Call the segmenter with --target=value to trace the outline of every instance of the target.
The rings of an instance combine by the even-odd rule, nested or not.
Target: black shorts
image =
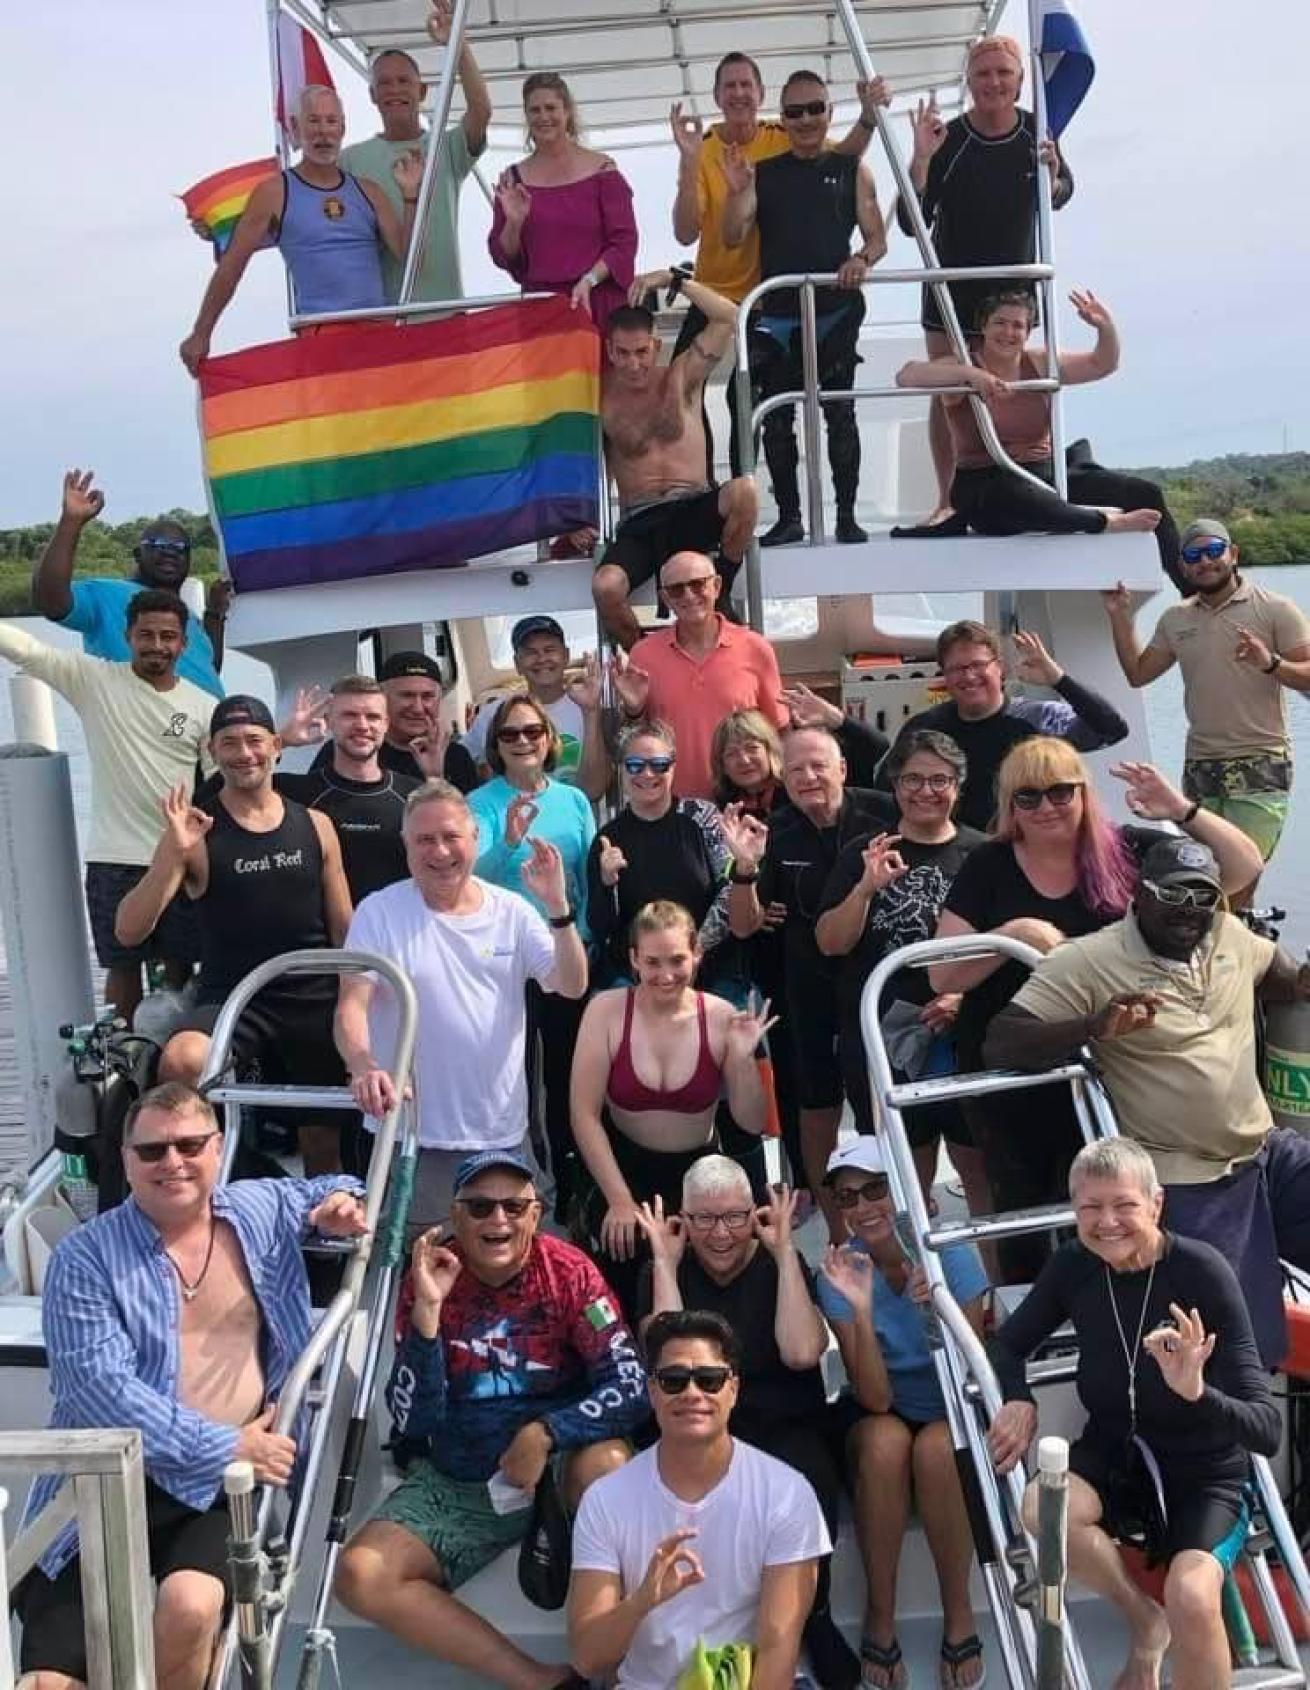
[[[15,1607],[22,1623],[20,1673],[60,1673],[85,1682],[88,1672],[79,1558],[75,1555],[53,1580],[36,1568],[24,1579],[15,1594]],[[200,1571],[218,1578],[228,1590],[227,1541],[230,1521],[225,1497],[219,1500],[208,1510],[200,1513],[184,1505],[147,1479],[145,1487],[150,1572],[157,1583],[178,1571]]]
[[[943,1139],[949,1144],[972,1149],[973,1135],[957,1099],[907,1108],[901,1114],[911,1149],[934,1145]],[[868,1136],[877,1130],[863,1040],[858,1028],[843,1022],[839,1037],[839,1054],[843,1081],[858,1132]],[[909,1076],[893,1067],[892,1076],[895,1083],[906,1083]]]
[[[598,567],[617,567],[627,576],[630,592],[655,577],[665,561],[678,551],[691,550],[713,556],[718,547],[725,523],[718,506],[719,490],[715,486],[704,492],[655,502],[621,521]]]
[[[788,962],[786,980],[786,1020],[796,1064],[797,1103],[801,1109],[820,1109],[841,1107],[845,1094],[842,1071],[838,1056],[839,1013],[833,982],[820,970],[792,961]]]
[[[85,890],[88,913],[97,960],[105,969],[124,968],[154,960],[193,964],[201,957],[200,928],[193,902],[181,889],[165,910],[155,929],[140,946],[123,946],[114,935],[114,922],[119,904],[147,873],[146,867],[90,862],[86,863]]]
[[[257,1076],[262,1083],[336,1088],[345,1084],[345,1067],[332,1039],[335,996],[304,999],[274,996],[264,991],[241,1013],[231,1047],[237,1075],[243,1078]],[[222,1007],[221,1002],[201,1003],[188,1013],[175,1032],[194,1031],[211,1035]]]
[[[1186,1549],[1212,1553],[1227,1571],[1245,1543],[1250,1520],[1249,1477],[1242,1464],[1227,1461],[1211,1466],[1195,1462],[1161,1467],[1167,1522],[1158,1558],[1167,1561]],[[1123,1463],[1100,1440],[1084,1435],[1071,1445],[1068,1466],[1096,1492],[1102,1504],[1102,1525],[1109,1535],[1121,1541],[1136,1541],[1142,1534],[1143,1521],[1149,1516],[1149,1502],[1137,1500],[1140,1482],[1126,1477]]]

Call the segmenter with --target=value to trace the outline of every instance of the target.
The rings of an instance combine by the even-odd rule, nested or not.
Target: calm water
[[[1303,774],[1293,802],[1289,824],[1274,860],[1262,881],[1261,901],[1281,905],[1290,912],[1283,937],[1297,947],[1310,946],[1310,775]],[[1185,731],[1181,681],[1176,668],[1148,688],[1146,702],[1155,760],[1172,775],[1180,772]],[[79,726],[73,713],[59,700],[55,701],[61,742],[72,758],[75,805],[80,825],[85,820],[89,791],[89,774]],[[1295,599],[1310,615],[1310,566],[1250,571],[1251,578]],[[224,669],[230,690],[253,692],[272,700],[269,670],[262,664],[233,653]],[[1303,746],[1310,745],[1310,698],[1289,694],[1294,739]],[[1173,600],[1172,589],[1147,605],[1138,618],[1139,633],[1146,638],[1160,609]],[[0,744],[13,737],[8,687],[0,683]],[[29,624],[39,637],[67,644],[77,639],[43,622]],[[879,607],[889,614],[919,610],[911,601],[881,598]],[[0,682],[6,681],[11,667],[0,658]],[[943,610],[946,615],[972,613],[953,604]]]

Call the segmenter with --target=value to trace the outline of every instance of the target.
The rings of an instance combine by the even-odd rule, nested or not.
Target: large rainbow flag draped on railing
[[[231,577],[240,591],[328,581],[455,564],[495,550],[598,524],[599,336],[562,298],[526,302],[414,326],[363,326],[301,337],[206,360],[199,375],[205,471]]]

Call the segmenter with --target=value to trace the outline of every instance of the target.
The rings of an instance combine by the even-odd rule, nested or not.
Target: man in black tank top
[[[858,158],[833,152],[825,144],[832,113],[825,81],[812,71],[795,71],[783,86],[780,110],[791,150],[754,167],[734,148],[728,148],[723,165],[730,189],[722,229],[727,246],[740,246],[753,227],[759,230],[762,279],[798,273],[836,273],[837,286],[815,289],[821,387],[848,391],[853,386],[859,328],[865,312],[861,289],[870,268],[886,252],[886,237],[870,168]],[[788,288],[766,296],[752,319],[751,366],[764,397],[803,386],[799,292]],[[798,543],[804,539],[797,475],[798,458],[792,406],[773,411],[764,422],[764,448],[778,510],[778,522],[760,541],[765,545]],[[854,518],[860,466],[860,445],[852,400],[825,403],[829,460],[837,503],[836,539],[854,544],[868,539]],[[857,226],[862,237],[861,249],[851,255],[850,236]]]
[[[237,695],[220,702],[210,721],[210,746],[223,780],[218,793],[194,807],[180,786],[164,801],[166,827],[145,877],[119,907],[117,930],[147,935],[179,887],[194,901],[203,936],[199,1004],[165,1046],[159,1078],[196,1084],[208,1054],[211,1032],[223,1003],[242,978],[259,964],[290,950],[341,947],[353,912],[339,845],[332,821],[275,792],[272,774],[281,745],[271,714],[258,699]],[[343,1085],[345,1076],[332,1039],[334,976],[287,976],[262,991],[241,1016],[232,1048],[238,1070],[256,1056],[265,1082],[321,1086]],[[340,1162],[339,1123],[299,1123],[300,1146],[307,1175],[335,1171]]]

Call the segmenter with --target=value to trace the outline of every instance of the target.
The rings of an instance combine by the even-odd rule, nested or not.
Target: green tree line
[[[1172,467],[1147,467],[1134,472],[1160,482],[1181,526],[1198,515],[1217,516],[1229,526],[1246,562],[1253,565],[1310,564],[1310,452],[1257,456],[1239,454]],[[175,509],[114,524],[94,521],[84,531],[79,548],[79,568],[82,573],[127,576],[133,572],[132,551],[148,523],[162,516],[181,523],[192,537],[194,572],[206,579],[218,571],[218,546],[208,516]],[[0,616],[31,613],[30,583],[33,566],[53,532],[52,522],[0,531]]]

